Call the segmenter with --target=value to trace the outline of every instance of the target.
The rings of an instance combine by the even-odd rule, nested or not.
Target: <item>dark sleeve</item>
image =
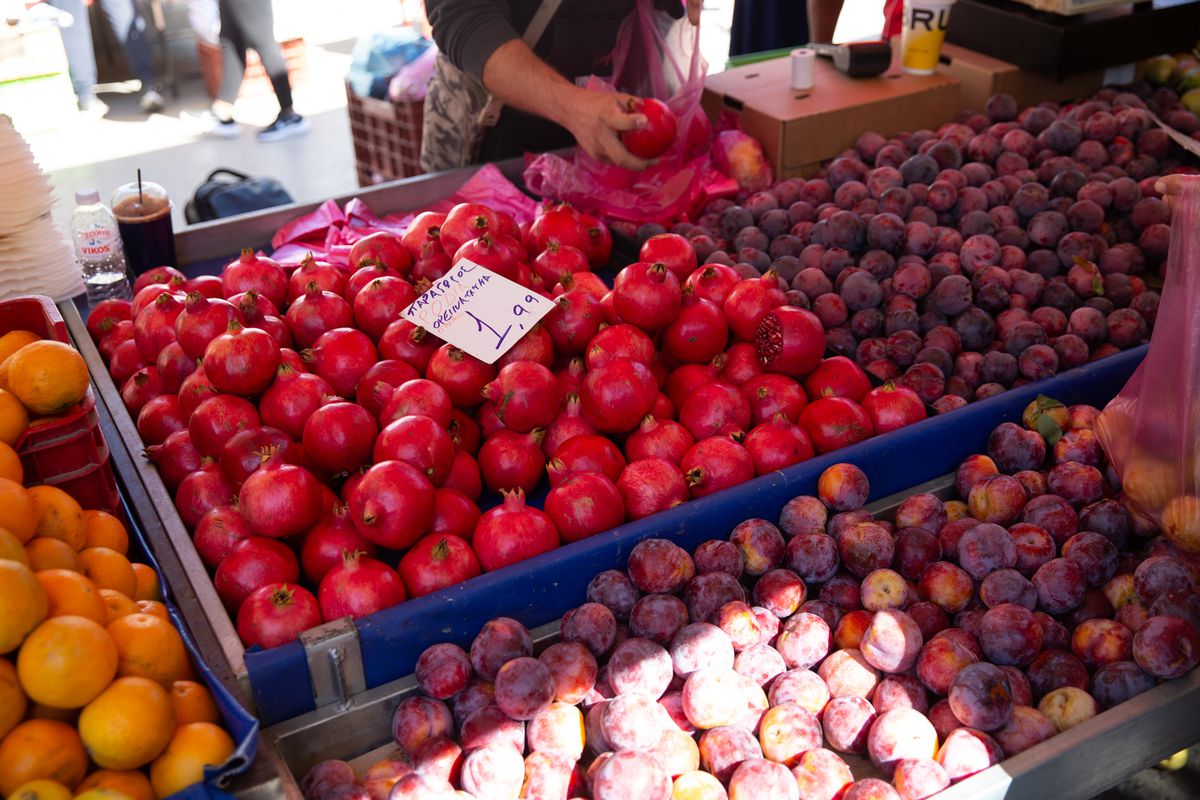
[[[438,48],[453,64],[481,82],[484,65],[498,48],[509,41],[520,38],[509,20],[508,5],[504,0],[426,0],[425,7],[434,40]]]

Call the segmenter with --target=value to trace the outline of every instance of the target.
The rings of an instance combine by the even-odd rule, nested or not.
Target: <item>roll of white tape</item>
[[[814,66],[816,54],[812,49],[804,48],[794,49],[790,54],[791,68],[791,90],[807,90],[812,88],[814,84]]]

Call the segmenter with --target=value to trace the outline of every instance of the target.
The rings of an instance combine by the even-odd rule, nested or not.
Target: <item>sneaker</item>
[[[239,124],[231,120],[222,120],[209,110],[198,113],[184,111],[180,112],[180,119],[194,134],[226,139],[237,138],[240,132]]]
[[[99,118],[106,116],[109,111],[109,106],[101,100],[93,95],[79,98],[78,105],[80,112],[88,116]]]
[[[271,125],[258,132],[257,139],[262,142],[278,141],[307,133],[309,129],[309,122],[304,117],[294,112],[282,112]]]
[[[162,111],[165,107],[165,98],[155,89],[152,88],[143,93],[139,101],[139,105],[142,110],[147,113],[157,113]]]

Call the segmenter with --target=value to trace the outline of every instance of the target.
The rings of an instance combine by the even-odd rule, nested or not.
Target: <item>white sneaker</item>
[[[110,109],[106,103],[93,95],[91,96],[79,99],[78,104],[79,111],[83,114],[90,117],[101,118],[107,115]]]
[[[147,113],[157,113],[163,110],[166,102],[164,97],[154,89],[152,88],[143,93],[139,101],[140,108]]]
[[[223,121],[209,110],[198,113],[186,111],[180,111],[180,119],[194,134],[226,139],[238,138],[240,132],[240,126],[234,121]]]

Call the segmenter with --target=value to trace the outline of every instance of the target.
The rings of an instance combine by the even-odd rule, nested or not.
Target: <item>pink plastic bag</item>
[[[624,91],[634,95],[662,99],[673,111],[678,122],[675,142],[653,166],[641,172],[600,162],[578,149],[569,159],[551,154],[528,156],[523,179],[528,189],[541,196],[567,201],[581,210],[608,218],[633,222],[666,222],[690,213],[705,200],[710,161],[708,154],[711,128],[700,105],[707,66],[699,51],[699,27],[673,21],[668,14],[655,10],[651,0],[638,0],[635,10],[621,27],[612,55],[614,71],[611,82],[591,75],[581,84],[594,91]],[[683,35],[692,36],[690,54],[686,61],[667,41],[679,40],[680,24],[686,25]]]
[[[1118,395],[1106,406],[1095,426],[1096,433],[1122,483],[1123,491],[1136,509],[1153,519],[1173,542],[1188,552],[1200,552],[1200,395],[1200,178],[1185,182],[1183,192],[1175,204],[1161,300],[1147,356]]]

